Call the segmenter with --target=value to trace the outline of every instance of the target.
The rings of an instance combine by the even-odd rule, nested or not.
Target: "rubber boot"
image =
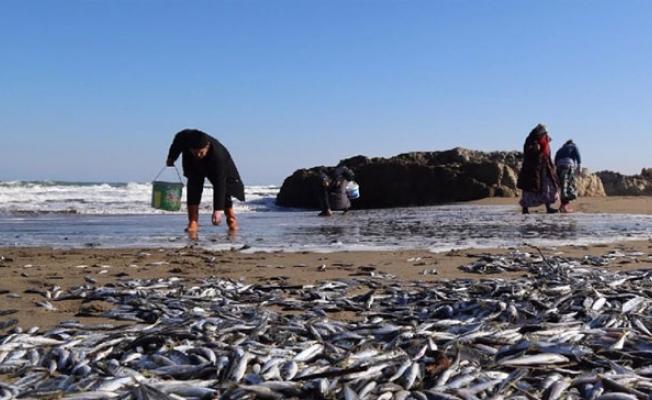
[[[236,218],[234,209],[232,208],[225,208],[224,212],[226,216],[227,224],[230,230],[234,231],[239,229]]]
[[[188,218],[189,222],[188,225],[185,230],[187,232],[198,232],[199,228],[198,229],[199,209],[199,205],[189,205],[187,206],[188,210]]]
[[[571,207],[570,209],[570,205],[567,201],[566,203],[562,203],[561,207],[560,208],[560,212],[565,213],[571,213],[572,211]]]

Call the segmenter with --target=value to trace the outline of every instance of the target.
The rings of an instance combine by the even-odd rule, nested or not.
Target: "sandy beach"
[[[459,267],[471,264],[481,256],[487,254],[504,254],[511,251],[540,252],[545,256],[562,255],[570,257],[603,256],[612,251],[637,252],[638,256],[628,258],[609,267],[613,269],[636,269],[649,268],[652,263],[649,258],[651,243],[645,240],[595,245],[570,246],[551,248],[514,247],[507,249],[469,249],[444,253],[433,253],[423,250],[319,253],[243,253],[236,249],[218,252],[189,247],[178,249],[106,249],[96,248],[66,249],[9,247],[0,249],[0,295],[2,299],[0,322],[17,319],[17,326],[23,328],[38,327],[42,330],[51,328],[63,321],[75,320],[85,324],[130,324],[126,322],[85,316],[112,306],[101,301],[59,300],[49,298],[58,288],[67,289],[85,285],[98,287],[114,284],[122,279],[151,279],[173,277],[184,279],[190,285],[209,277],[229,279],[252,285],[272,285],[290,287],[298,285],[310,285],[327,280],[349,279],[360,276],[372,277],[395,277],[396,282],[407,281],[435,282],[445,279],[465,278],[480,279],[484,275],[462,271]],[[575,210],[587,213],[625,213],[648,214],[652,211],[652,197],[608,197],[604,198],[583,198],[571,203]],[[513,204],[518,213],[518,199],[493,198],[474,202],[480,204]],[[510,272],[491,275],[506,278],[522,276],[522,272]],[[353,316],[343,313],[332,317],[345,319]],[[545,212],[542,208],[531,210],[536,213]]]

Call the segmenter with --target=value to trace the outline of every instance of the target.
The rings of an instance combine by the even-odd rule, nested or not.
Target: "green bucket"
[[[152,202],[152,207],[158,209],[169,211],[179,211],[181,207],[181,200],[183,184],[178,182],[153,181]]]

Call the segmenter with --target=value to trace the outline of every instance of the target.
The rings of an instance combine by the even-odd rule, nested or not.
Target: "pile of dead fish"
[[[63,290],[49,302],[56,308],[56,300],[75,298],[89,302],[100,300],[115,305],[108,311],[97,311],[95,315],[135,322],[125,329],[107,325],[85,326],[72,320],[46,332],[9,326],[5,315],[5,331],[0,338],[0,398],[127,399],[526,399],[652,399],[652,272],[644,270],[609,272],[603,268],[617,258],[632,257],[624,254],[576,259],[514,252],[503,256],[483,256],[460,269],[486,274],[507,270],[524,271],[523,278],[507,280],[483,276],[478,279],[441,280],[434,284],[386,279],[380,274],[298,287],[254,285],[212,278],[199,282],[179,278],[147,280],[124,279],[105,287],[84,286]]]

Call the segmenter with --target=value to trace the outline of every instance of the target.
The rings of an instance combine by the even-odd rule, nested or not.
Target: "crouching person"
[[[331,167],[322,169],[319,174],[319,196],[319,200],[321,211],[317,216],[331,216],[334,211],[343,211],[344,214],[350,209],[351,203],[347,194],[347,186],[355,177],[352,170],[345,166]]]

